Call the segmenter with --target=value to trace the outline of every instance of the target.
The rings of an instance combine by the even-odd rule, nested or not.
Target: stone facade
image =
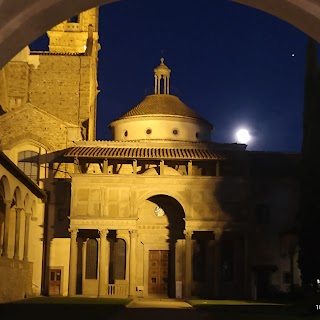
[[[1,247],[0,270],[0,303],[14,300],[18,300],[40,294],[40,288],[34,287],[36,277],[33,276],[34,274],[41,275],[42,242],[36,239],[43,237],[42,228],[39,222],[44,220],[44,204],[47,194],[43,191],[16,167],[14,163],[0,151],[0,190],[1,194],[0,203],[0,243]]]

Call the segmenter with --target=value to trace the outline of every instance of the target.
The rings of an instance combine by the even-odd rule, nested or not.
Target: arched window
[[[39,153],[30,150],[26,150],[26,151],[19,152],[18,157],[18,167],[32,180],[36,183],[40,182],[39,181]]]
[[[96,239],[90,239],[87,241],[86,252],[86,265],[85,278],[88,279],[97,279],[98,261],[98,243]]]
[[[114,280],[125,280],[126,260],[126,243],[124,239],[123,239],[117,238],[119,239],[110,239],[110,257],[109,282],[114,284]]]

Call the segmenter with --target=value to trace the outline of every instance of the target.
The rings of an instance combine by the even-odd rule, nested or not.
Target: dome
[[[158,140],[173,141],[206,142],[211,141],[211,131],[214,129],[211,123],[190,108],[185,104],[176,96],[169,94],[170,90],[169,80],[171,70],[163,63],[164,59],[161,57],[161,63],[158,67],[154,69],[154,94],[147,95],[142,101],[109,124],[109,127],[112,131],[112,139],[119,141]]]
[[[117,120],[123,119],[136,116],[147,116],[162,115],[184,117],[189,118],[193,118],[204,122],[212,126],[209,122],[187,106],[177,97],[173,95],[154,94],[147,96],[137,105],[118,118]]]

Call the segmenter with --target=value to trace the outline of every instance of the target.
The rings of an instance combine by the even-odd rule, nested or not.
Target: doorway
[[[49,296],[55,296],[60,295],[61,283],[61,269],[50,269],[50,273],[49,288]]]
[[[257,298],[270,298],[270,279],[271,275],[270,271],[266,270],[260,270],[262,271],[258,271],[256,276],[257,280]]]
[[[149,250],[149,261],[148,284],[148,294],[167,295],[168,293],[168,276],[169,254],[169,250]]]

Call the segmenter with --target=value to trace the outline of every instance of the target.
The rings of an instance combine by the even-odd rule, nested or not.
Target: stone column
[[[192,275],[192,240],[191,242],[193,231],[184,230],[185,238],[185,267],[184,288],[184,298],[190,298],[191,296]]]
[[[250,282],[251,284],[250,278],[249,259],[248,240],[248,235],[246,231],[244,234],[244,289],[245,297],[247,298],[251,298],[250,287]]]
[[[215,242],[214,240],[214,295],[217,299],[220,293],[220,284],[221,264],[221,240],[222,230],[218,229],[214,231]]]
[[[154,94],[157,94],[157,78],[155,74],[154,77]]]
[[[189,161],[188,162],[188,175],[190,175],[191,177],[192,173],[192,166],[193,168],[192,160],[191,160]]]
[[[11,205],[12,201],[10,200],[6,200],[5,202],[4,200],[5,206],[5,217],[4,230],[3,247],[2,256],[6,258],[8,257],[8,247],[9,235],[10,221]]]
[[[21,221],[21,214],[22,208],[16,208],[16,212],[15,237],[14,254],[14,259],[19,259],[20,243],[20,239]]]
[[[108,174],[108,159],[104,159],[103,164],[103,171],[102,169],[103,173],[104,174]]]
[[[129,231],[130,235],[130,257],[129,264],[130,262],[130,267],[129,288],[129,295],[130,297],[134,297],[136,294],[136,246],[137,230],[131,230]]]
[[[70,250],[69,271],[69,296],[72,296],[76,294],[77,271],[77,240],[76,242],[77,238],[78,229],[69,229],[70,234],[71,232]]]
[[[106,296],[107,290],[106,292],[107,268],[107,259],[106,255],[107,243],[107,238],[106,238],[109,231],[106,229],[101,229],[103,230],[99,230],[100,236],[100,240],[99,261],[99,277],[98,292],[98,296],[101,297]]]
[[[220,176],[220,163],[218,159],[216,162],[216,176]]]
[[[133,174],[137,174],[137,161],[135,158],[133,161]]]
[[[30,223],[31,217],[31,213],[26,213],[25,216],[25,227],[24,244],[24,248],[23,259],[24,261],[28,261],[28,257],[29,243]]]
[[[164,160],[160,160],[160,175],[164,175]]]

